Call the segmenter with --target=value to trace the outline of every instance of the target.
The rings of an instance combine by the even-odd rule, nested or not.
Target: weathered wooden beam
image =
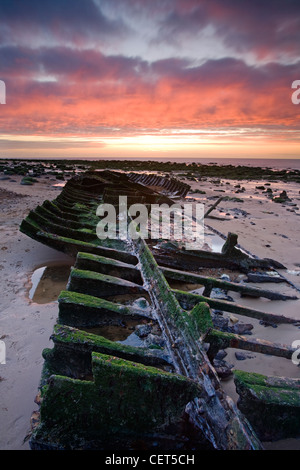
[[[204,214],[204,216],[203,218],[209,217],[208,216],[218,205],[224,198],[225,197],[220,197]]]
[[[141,276],[140,271],[136,266],[113,259],[88,253],[79,252],[77,255],[75,265],[74,267],[78,269],[92,271],[117,277],[142,285],[143,283]]]
[[[252,424],[260,438],[265,441],[271,441],[290,438],[298,438],[300,433],[300,379],[294,378],[270,377],[255,373],[250,373],[237,370],[234,373],[234,380],[237,392],[239,395],[238,406]]]
[[[240,305],[236,303],[223,300],[215,299],[201,295],[174,289],[172,291],[183,308],[189,310],[193,308],[197,303],[202,302],[206,302],[210,307],[214,309],[233,313],[245,316],[256,319],[278,324],[283,323],[298,323],[300,320],[280,315],[258,311],[258,310]]]
[[[278,262],[278,261],[266,258],[263,259],[255,258],[240,249],[236,247],[237,243],[237,235],[229,232],[221,253],[215,252],[210,252],[206,250],[182,250],[177,248],[177,247],[165,249],[153,249],[153,253],[159,265],[177,269],[180,267],[185,267],[185,269],[192,269],[201,267],[225,267],[231,269],[237,269],[246,273],[253,269],[285,269],[285,266]]]
[[[187,409],[190,417],[195,425],[200,428],[203,433],[216,449],[261,449],[262,446],[248,422],[239,412],[232,401],[225,393],[222,388],[218,377],[208,358],[199,335],[200,330],[205,331],[209,324],[198,326],[198,333],[199,337],[197,341],[197,328],[194,323],[201,324],[201,313],[191,316],[181,308],[167,283],[162,271],[158,266],[149,248],[143,239],[132,240],[135,247],[136,253],[140,261],[142,273],[154,306],[157,320],[165,336],[167,345],[175,367],[176,372],[195,380],[201,387],[201,396],[189,403]]]
[[[117,439],[121,440],[130,435],[133,440],[139,440],[142,435],[150,434],[179,420],[183,413],[187,402],[194,399],[200,393],[197,384],[185,377],[113,356],[92,351],[91,358],[93,380],[82,380],[52,374],[46,387],[47,393],[41,403],[41,414],[43,418],[43,426],[39,427],[35,434],[35,448],[50,440],[55,443],[58,448],[70,449],[74,448],[84,448],[86,437],[90,435],[91,429],[99,440]]]
[[[74,268],[72,268],[68,284],[68,288],[69,290],[102,298],[112,297],[116,295],[137,294],[143,295],[148,292],[141,286],[132,282],[113,276],[107,275],[92,271],[81,270]]]
[[[28,217],[21,222],[20,231],[34,239],[46,245],[63,252],[72,256],[76,256],[78,252],[94,253],[96,255],[112,258],[130,264],[136,264],[138,260],[137,260],[136,256],[129,252],[124,251],[121,249],[115,249],[104,246],[102,246],[99,239],[97,244],[59,235],[42,229],[37,223]],[[120,240],[121,247],[124,243]]]
[[[240,293],[243,295],[248,295],[252,297],[262,297],[267,298],[271,300],[296,300],[299,298],[295,296],[291,296],[272,291],[267,290],[248,286],[241,284],[217,279],[210,277],[203,276],[196,274],[164,267],[159,267],[167,279],[179,280],[180,281],[197,284],[201,284],[206,287],[210,289],[215,287],[220,288],[227,291],[235,291]]]
[[[58,323],[76,327],[89,326],[118,325],[132,319],[142,322],[146,320],[153,321],[152,317],[147,309],[138,308],[133,306],[121,304],[85,294],[66,290],[61,292],[58,298],[59,310]]]
[[[44,349],[43,356],[46,362],[47,371],[43,371],[46,379],[53,373],[60,375],[65,375],[76,378],[91,374],[91,359],[92,351],[115,356],[143,364],[158,367],[169,365],[165,355],[159,350],[138,347],[134,347],[109,340],[103,336],[97,335],[66,325],[56,324],[50,339],[54,342],[54,349]]]
[[[210,329],[203,338],[203,341],[210,344],[207,354],[211,361],[220,349],[233,348],[247,350],[254,352],[276,356],[291,359],[294,349],[288,346],[270,342],[265,340],[254,339],[232,333],[225,332],[214,329]]]

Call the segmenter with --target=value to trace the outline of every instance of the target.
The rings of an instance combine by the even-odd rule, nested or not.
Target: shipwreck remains
[[[96,236],[97,208],[102,203],[118,204],[118,195],[126,195],[130,203],[158,204],[173,203],[173,198],[185,197],[189,188],[177,180],[160,176],[106,171],[81,173],[69,180],[58,197],[52,201],[46,201],[29,213],[20,226],[21,231],[36,240],[75,257],[67,287],[58,298],[58,319],[52,334],[53,348],[43,350],[44,363],[38,401],[40,405],[38,421],[33,429],[30,444],[32,449],[114,449],[116,445],[121,449],[235,449],[254,450],[263,448],[261,440],[300,435],[300,427],[297,422],[300,408],[299,380],[266,377],[235,370],[235,380],[240,399],[237,406],[221,387],[222,369],[217,359],[219,351],[231,347],[291,359],[294,350],[288,346],[269,342],[239,334],[235,330],[218,325],[216,312],[229,312],[271,323],[295,323],[296,319],[244,307],[229,300],[218,299],[211,295],[215,289],[238,292],[243,296],[258,297],[281,301],[296,300],[295,296],[201,274],[202,267],[236,269],[248,275],[275,271],[284,267],[273,260],[255,258],[238,249],[236,234],[229,234],[220,254],[201,250],[188,252],[176,245],[159,240],[146,241],[142,236],[101,240]],[[201,294],[178,288],[186,283],[204,286]],[[127,223],[133,222],[128,214]]]

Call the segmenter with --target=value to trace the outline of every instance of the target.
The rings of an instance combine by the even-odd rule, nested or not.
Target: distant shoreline
[[[199,161],[195,162],[166,160],[168,161],[153,160],[103,159],[94,160],[62,159],[17,159],[0,159],[0,171],[5,176],[21,175],[26,176],[32,174],[37,177],[47,173],[51,174],[59,179],[72,176],[79,171],[112,169],[110,170],[133,171],[160,172],[175,176],[185,177],[192,180],[210,177],[227,179],[244,180],[289,181],[300,183],[300,160],[295,160],[299,165],[294,168],[290,166],[283,169],[277,160],[278,167],[274,166],[274,160],[268,161],[268,166],[253,166],[253,159],[251,164],[250,160],[243,161],[235,160],[235,165],[225,160],[218,162],[213,162],[203,163]],[[262,162],[266,163],[266,159],[258,162]]]
[[[94,162],[101,162],[105,161],[110,162],[126,162],[163,163],[169,162],[170,163],[185,164],[189,165],[193,163],[204,165],[211,165],[224,166],[228,165],[248,167],[254,167],[278,169],[300,169],[300,154],[298,158],[240,158],[194,158],[172,157],[154,157],[150,159],[134,157],[130,158],[100,157],[95,158],[89,157],[83,158],[81,159],[64,157],[48,158],[32,158],[32,159],[20,157],[0,157],[0,166],[2,161],[45,162],[53,162],[62,161],[83,164]]]

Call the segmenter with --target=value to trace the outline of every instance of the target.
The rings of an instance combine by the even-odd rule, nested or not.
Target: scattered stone
[[[238,323],[231,327],[231,331],[234,333],[241,335],[250,335],[252,334],[251,331],[253,329],[253,325],[251,324],[246,324]]]
[[[225,379],[233,375],[232,368],[235,366],[231,364],[228,364],[225,360],[220,360],[214,359],[213,364],[216,371],[218,375],[221,379]]]
[[[235,324],[240,320],[232,315],[230,315],[229,318],[231,322],[231,323]]]
[[[223,316],[219,314],[214,314],[212,311],[212,319],[214,327],[221,330],[222,331],[228,331],[228,326],[229,320]]]
[[[215,357],[215,360],[222,360],[227,356],[227,352],[224,350],[219,350]]]
[[[290,199],[287,195],[287,194],[285,190],[283,190],[278,197],[274,197],[273,200],[276,203],[284,203],[288,201],[290,201]]]
[[[225,300],[233,302],[233,298],[231,296],[227,295],[226,291],[223,290],[219,288],[213,288],[211,292],[211,293],[210,297],[214,299]]]
[[[276,324],[265,320],[261,320],[260,319],[259,324],[264,326],[266,327],[270,326],[274,328],[276,328],[279,326]]]
[[[231,282],[230,276],[227,274],[223,274],[220,276],[220,280],[221,278],[224,282],[225,281]]]
[[[23,185],[32,185],[37,181],[36,179],[29,176],[24,176],[21,181],[20,184]]]
[[[247,359],[251,359],[256,357],[256,356],[250,353],[242,352],[235,352],[235,356],[237,360],[242,361]]]
[[[257,283],[268,282],[275,282],[279,283],[284,281],[284,279],[276,273],[273,274],[269,273],[251,272],[247,272],[247,281],[245,282],[253,282]],[[269,246],[271,245],[267,245],[265,246]]]
[[[147,324],[143,325],[137,325],[135,331],[138,337],[143,338],[147,336],[151,331],[151,325]]]

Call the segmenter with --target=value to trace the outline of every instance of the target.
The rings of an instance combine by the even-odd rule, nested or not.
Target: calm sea
[[[195,162],[196,163],[208,164],[229,165],[237,166],[239,165],[244,166],[259,167],[263,168],[286,169],[295,169],[300,170],[300,159],[258,159],[240,159],[236,158],[226,159],[228,158],[210,159],[202,158],[196,159],[174,158],[158,158],[154,160],[164,161],[168,161],[182,163],[182,162],[191,163]]]
[[[172,157],[157,157],[149,159],[147,157],[147,161],[173,162],[184,163],[195,163],[224,165],[260,167],[263,168],[286,169],[293,169],[300,170],[300,158],[290,159],[274,159],[270,158],[268,159],[260,158],[262,159],[245,158],[241,159],[235,158],[194,158],[192,159],[188,158]],[[120,160],[118,161],[127,160],[140,160],[145,161],[145,158],[131,157],[133,158],[99,157],[95,158],[91,157],[85,158],[78,158],[78,160]],[[76,160],[76,158],[55,157],[50,160]],[[51,158],[45,158],[46,161]],[[34,157],[31,161],[35,161]],[[21,158],[26,160],[28,158]]]
[[[181,163],[185,162],[186,163],[201,163],[207,165],[207,164],[228,165],[238,166],[239,165],[244,166],[259,167],[263,168],[286,169],[295,169],[300,170],[300,158],[288,159],[274,159],[270,158],[268,159],[260,158],[262,159],[246,158],[241,159],[237,158],[186,158],[174,157],[168,156],[170,157],[161,157],[147,158],[147,161],[174,162]],[[130,160],[134,161],[139,160],[145,161],[145,158],[131,157],[133,158],[99,157],[95,158],[89,157],[85,160]]]

